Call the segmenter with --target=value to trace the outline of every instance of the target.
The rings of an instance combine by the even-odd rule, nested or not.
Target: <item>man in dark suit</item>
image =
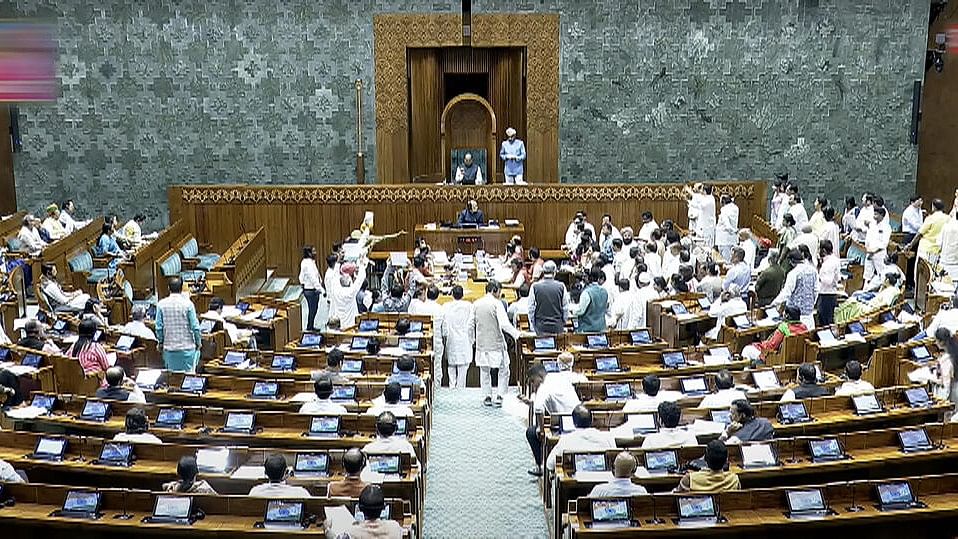
[[[457,220],[457,224],[462,225],[477,225],[481,226],[486,224],[486,219],[484,213],[479,208],[477,201],[473,199],[468,202],[466,208],[460,212]]]

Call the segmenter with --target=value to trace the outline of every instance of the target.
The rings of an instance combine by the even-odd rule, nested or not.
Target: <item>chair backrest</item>
[[[93,269],[94,263],[93,258],[90,252],[86,250],[84,250],[68,260],[68,265],[71,272],[89,273]]]
[[[457,169],[462,163],[466,154],[471,154],[473,158],[473,162],[478,166],[481,172],[484,183],[491,183],[488,173],[487,158],[487,150],[482,148],[459,148],[451,150],[451,172],[450,181],[454,181]]]
[[[85,374],[79,362],[75,358],[67,357],[55,356],[53,362],[54,374],[56,381],[57,392],[61,394],[88,395],[93,395],[100,386],[100,379],[103,373],[97,373]]]
[[[195,237],[191,237],[179,250],[180,253],[183,258],[195,258],[199,252],[198,247],[198,243]]]
[[[178,276],[182,270],[182,261],[178,252],[174,252],[172,255],[160,263],[160,266],[164,277],[169,277]]]
[[[12,236],[7,239],[7,246],[10,251],[15,252],[24,252],[24,244],[20,239],[15,236]]]

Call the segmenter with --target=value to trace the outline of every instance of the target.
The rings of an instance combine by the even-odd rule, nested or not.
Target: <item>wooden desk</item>
[[[479,228],[454,228],[438,227],[433,230],[428,229],[423,225],[417,225],[415,229],[415,236],[424,238],[433,251],[445,251],[451,254],[461,250],[464,254],[471,254],[478,250],[484,250],[489,253],[496,254],[503,254],[507,243],[514,235],[524,236],[525,230],[523,225],[508,227],[501,224],[498,228],[483,227]]]
[[[32,261],[34,279],[38,280],[41,273],[41,264],[46,263],[56,264],[61,283],[72,283],[75,288],[85,288],[87,276],[79,276],[74,280],[68,264],[69,259],[82,251],[88,250],[91,244],[95,242],[101,233],[104,221],[102,217],[98,217],[83,227],[57,241],[50,244],[42,250],[39,256]],[[80,284],[85,287],[77,286]]]
[[[0,240],[5,241],[8,237],[17,235],[20,229],[23,225],[23,220],[27,213],[26,211],[20,211],[13,214],[6,216],[0,220]]]

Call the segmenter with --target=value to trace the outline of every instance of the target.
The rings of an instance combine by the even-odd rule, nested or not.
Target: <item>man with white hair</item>
[[[330,299],[330,306],[329,317],[339,319],[342,328],[348,328],[353,326],[358,315],[358,305],[356,297],[366,278],[366,270],[367,260],[362,256],[357,264],[347,263],[342,266],[341,273],[338,281],[333,281],[333,286],[327,289]]]
[[[726,318],[748,313],[748,307],[742,297],[741,287],[735,283],[731,283],[721,294],[719,300],[711,305],[708,312],[709,316],[716,319],[716,325],[704,335],[704,338],[714,341],[719,339],[721,328],[725,326]]]
[[[500,153],[500,157],[504,162],[504,168],[503,172],[505,179],[505,184],[510,185],[517,184],[522,185],[526,183],[524,180],[524,162],[526,158],[526,150],[523,141],[516,137],[517,132],[514,128],[510,127],[505,131],[508,139],[502,142]]]
[[[467,185],[481,185],[484,183],[481,168],[474,161],[471,152],[464,155],[463,162],[457,168],[455,174],[455,183]]]
[[[811,224],[806,222],[801,228],[801,233],[792,240],[788,246],[789,249],[795,249],[804,244],[812,255],[812,262],[814,266],[818,267],[819,241],[819,237],[813,232],[813,228]]]
[[[538,335],[563,334],[566,319],[569,311],[569,295],[564,284],[555,279],[557,268],[554,261],[546,261],[543,267],[543,278],[532,285],[529,296],[529,309],[528,313],[530,328]]]
[[[33,253],[41,251],[47,244],[41,237],[39,233],[40,220],[31,214],[27,214],[23,219],[23,223],[17,237],[29,253]]]

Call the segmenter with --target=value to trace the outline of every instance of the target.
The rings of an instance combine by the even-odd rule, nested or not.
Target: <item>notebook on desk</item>
[[[42,436],[36,443],[34,451],[28,457],[32,459],[54,462],[58,462],[62,461],[66,453],[68,442],[66,438],[47,436]]]
[[[715,497],[708,495],[699,495],[697,496],[680,496],[676,497],[677,510],[678,514],[678,524],[681,526],[702,526],[716,524],[718,520],[718,505]]]
[[[133,462],[133,447],[131,443],[123,442],[105,442],[102,446],[99,457],[94,462],[94,464],[112,466],[129,467]]]
[[[79,419],[86,421],[101,422],[105,422],[109,415],[110,407],[108,403],[102,401],[88,400],[85,403],[80,415]]]
[[[340,416],[316,416],[311,418],[309,428],[307,435],[311,437],[339,437],[340,433]]]
[[[755,443],[751,444],[745,444],[741,445],[742,461],[742,467],[746,469],[762,468],[778,466],[779,463],[777,455],[773,446],[767,443]]]
[[[587,347],[593,349],[597,349],[608,348],[609,344],[608,337],[606,334],[593,334],[586,336],[587,340]]]
[[[323,342],[323,337],[321,334],[307,333],[303,333],[300,340],[300,347],[307,348],[312,348],[322,346]]]
[[[367,455],[369,468],[373,472],[386,475],[401,475],[400,454],[371,454]]]
[[[283,354],[285,355],[274,355],[271,362],[270,369],[276,371],[288,372],[296,370],[296,362],[294,356]]]
[[[934,447],[930,440],[926,431],[924,428],[899,431],[898,436],[902,452],[907,453],[914,453],[932,450]]]
[[[258,381],[254,383],[250,396],[252,399],[267,400],[277,400],[279,397],[279,382],[273,381]]]
[[[248,434],[255,432],[255,414],[252,412],[237,412],[228,412],[222,431],[227,433]]]
[[[200,395],[206,393],[207,380],[204,376],[186,375],[183,378],[179,389],[182,392]]]
[[[913,408],[923,408],[931,406],[932,402],[931,398],[927,391],[924,387],[913,387],[911,388],[905,389],[904,394],[909,406]]]
[[[765,391],[773,390],[781,388],[781,384],[779,379],[775,370],[771,369],[765,370],[757,370],[752,372],[752,377],[756,387],[760,390]]]
[[[663,365],[667,368],[675,369],[687,366],[686,358],[684,353],[680,351],[673,352],[662,352],[662,359]]]
[[[813,421],[807,411],[805,404],[800,401],[783,403],[778,405],[778,415],[782,424],[795,424]]]
[[[549,351],[556,350],[556,341],[555,337],[536,337],[533,342],[533,347],[534,351]]]
[[[643,329],[630,332],[630,338],[633,345],[642,345],[649,344],[653,341],[650,333],[648,329]]]
[[[606,383],[604,386],[606,400],[626,400],[632,397],[632,392],[630,384],[626,381],[621,383]]]
[[[878,509],[882,511],[899,510],[908,509],[916,507],[925,507],[925,504],[918,501],[914,495],[910,485],[907,481],[892,481],[875,485],[879,500]]]
[[[694,376],[696,377],[681,378],[679,380],[682,393],[686,395],[693,396],[703,395],[708,393],[708,387],[704,376]]]
[[[227,351],[223,359],[223,364],[226,366],[237,366],[246,361],[246,353],[241,351]]]
[[[366,319],[360,321],[358,328],[358,332],[377,332],[380,324],[380,320],[376,319]]]
[[[650,475],[665,475],[676,472],[679,468],[678,462],[678,453],[674,450],[660,450],[658,451],[647,451],[644,453],[645,467]]]
[[[851,397],[855,411],[857,415],[869,415],[883,412],[885,410],[875,394],[864,394]]]
[[[55,395],[43,394],[35,394],[31,402],[30,406],[42,409],[49,413],[55,406],[57,397]]]

